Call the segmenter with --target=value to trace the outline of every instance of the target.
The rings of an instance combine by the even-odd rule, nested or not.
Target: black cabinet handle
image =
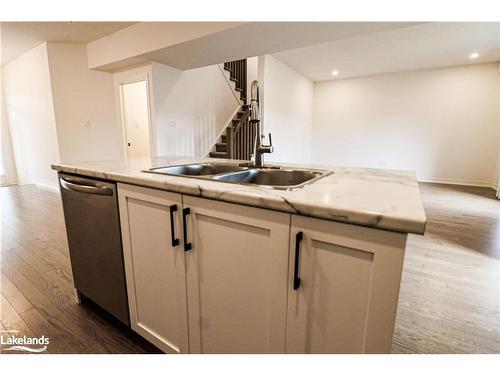
[[[301,283],[301,280],[299,276],[299,260],[300,244],[303,238],[303,232],[301,231],[296,234],[295,253],[294,275],[293,285],[293,289],[296,290],[300,287]]]
[[[191,250],[192,246],[192,244],[187,242],[187,215],[191,214],[190,213],[190,208],[184,208],[183,211],[183,237],[184,247],[184,251],[188,251]]]
[[[174,221],[174,212],[178,211],[177,210],[177,204],[176,204],[169,206],[170,210],[170,219],[171,237],[171,241],[172,247],[179,245],[179,239],[177,238],[175,238]]]

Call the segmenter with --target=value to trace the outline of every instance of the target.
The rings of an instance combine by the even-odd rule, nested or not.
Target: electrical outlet
[[[91,127],[92,125],[92,124],[90,120],[85,120],[84,125],[84,127]]]

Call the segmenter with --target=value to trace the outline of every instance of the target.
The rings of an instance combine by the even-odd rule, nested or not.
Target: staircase
[[[238,60],[224,63],[224,70],[228,71],[230,75],[230,81],[235,82],[235,90],[240,93],[240,99],[242,102],[242,104],[246,104],[247,94],[247,62],[246,58],[241,60]]]
[[[209,157],[216,158],[250,160],[253,146],[253,142],[255,135],[255,128],[249,124],[250,107],[247,103],[247,72],[246,59],[224,63],[224,68],[229,74],[230,81],[234,82],[235,87],[235,91],[239,93],[241,103],[241,107],[229,124],[225,127],[225,134],[221,135],[220,141],[214,145],[214,150],[209,153]]]

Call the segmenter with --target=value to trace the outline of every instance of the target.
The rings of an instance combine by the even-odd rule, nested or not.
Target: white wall
[[[121,128],[117,121],[114,87],[112,74],[89,70],[87,66],[86,46],[82,44],[54,43],[48,43],[48,56],[54,106],[61,160],[65,162],[72,161],[109,160],[119,159],[123,152],[123,146]]]
[[[312,161],[337,165],[416,170],[419,179],[493,186],[499,145],[499,77],[497,64],[478,65],[437,69],[317,83],[314,92],[314,112],[312,146]]]
[[[7,120],[10,128],[17,169],[18,182],[22,184],[29,183],[36,183],[45,185],[56,186],[57,182],[56,173],[50,169],[50,163],[60,162],[54,113],[52,100],[46,42],[35,48],[5,65],[2,70],[3,76],[2,82],[5,99],[5,108]]]
[[[251,57],[247,59],[247,102],[250,103],[251,87],[251,85],[254,80],[258,80],[258,58],[257,56],[255,57]]]
[[[152,67],[153,104],[154,120],[156,131],[156,143],[158,155],[206,156],[217,140],[219,135],[228,123],[240,105],[219,66],[215,65],[202,68],[184,71],[153,62]]]
[[[500,62],[498,65],[498,79],[499,83],[498,92],[498,109],[499,113],[498,124],[498,156],[497,169],[496,178],[497,184],[496,189],[497,187],[497,192],[496,196],[500,199]]]
[[[260,84],[262,89],[261,96],[263,116],[264,132],[267,141],[267,133],[272,132],[274,152],[265,156],[265,161],[306,163],[310,161],[310,142],[311,136],[314,83],[310,80],[271,56],[267,55],[259,60],[259,64],[263,61],[263,80]]]
[[[0,170],[0,185],[4,185],[15,184],[17,181],[16,169],[14,157],[14,152],[12,146],[10,130],[7,117],[6,108],[4,101],[3,89],[0,89],[0,116],[1,114],[0,123],[1,124],[0,131],[0,163],[1,161]],[[0,67],[0,87],[2,87],[1,79],[3,74]]]

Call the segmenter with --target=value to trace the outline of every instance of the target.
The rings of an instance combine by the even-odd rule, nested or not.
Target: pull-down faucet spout
[[[273,152],[271,133],[269,133],[269,144],[265,146],[262,142],[264,137],[262,134],[262,127],[260,111],[259,84],[257,80],[254,80],[251,85],[251,96],[250,119],[250,123],[254,125],[256,130],[255,135],[253,151],[253,167],[261,167],[264,165],[263,158],[263,153],[269,153]]]

